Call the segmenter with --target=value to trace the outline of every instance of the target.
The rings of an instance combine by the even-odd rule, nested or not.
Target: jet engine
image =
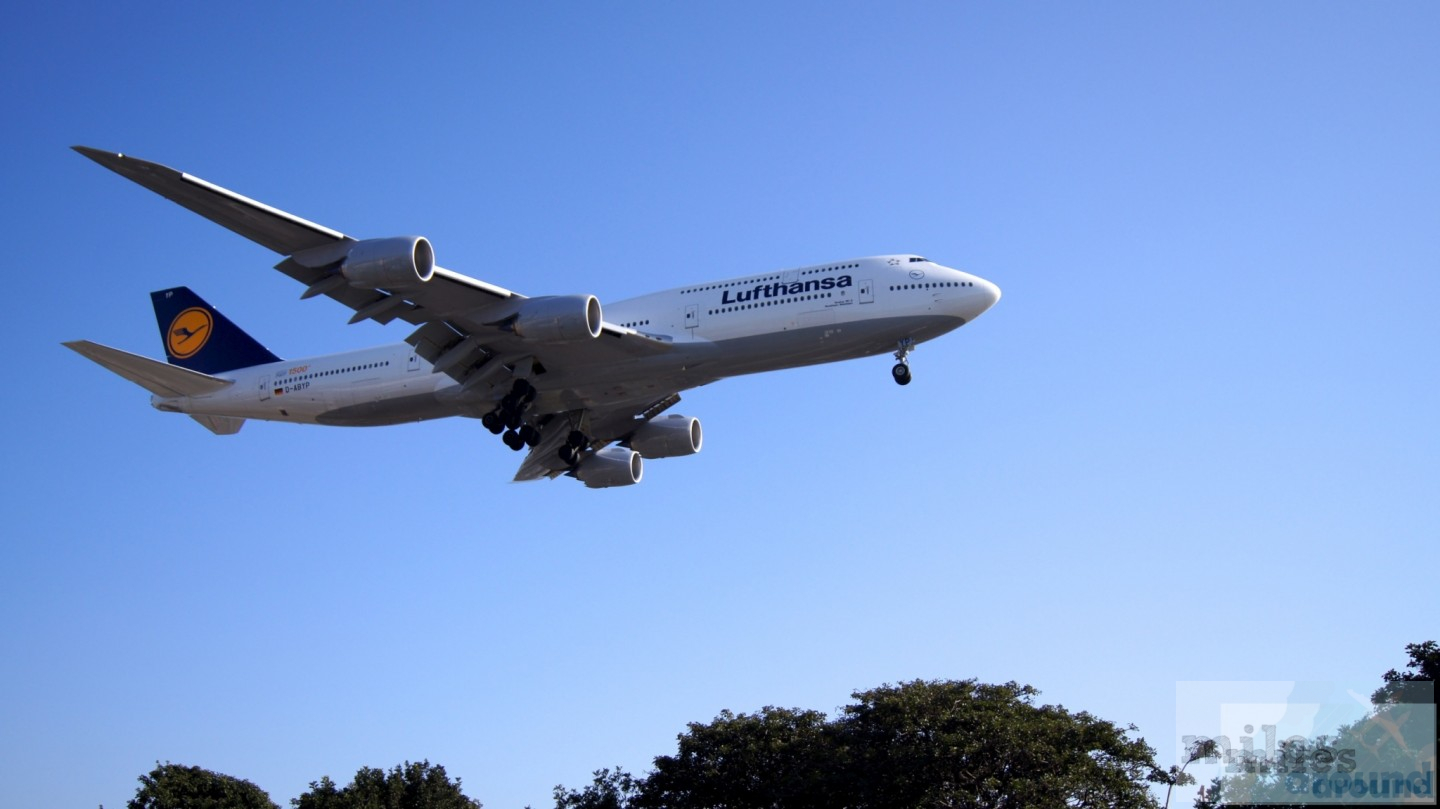
[[[515,334],[527,340],[549,342],[576,340],[599,337],[604,317],[597,297],[590,295],[572,295],[531,298],[523,301],[513,320],[512,327]]]
[[[424,237],[410,236],[360,241],[350,248],[339,270],[352,287],[367,289],[392,289],[412,287],[431,279],[434,268],[434,255],[432,245]]]
[[[643,472],[643,461],[640,454],[629,449],[616,446],[608,446],[581,461],[573,474],[589,488],[602,488],[631,485],[640,482]]]
[[[690,455],[700,451],[703,437],[700,421],[696,418],[679,415],[671,415],[665,418],[650,421],[638,428],[628,442],[632,448],[644,457],[654,459]]]

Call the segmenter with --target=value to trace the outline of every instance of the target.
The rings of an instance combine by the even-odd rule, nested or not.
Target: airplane
[[[680,401],[680,392],[730,377],[893,353],[892,379],[903,386],[912,381],[908,355],[918,344],[955,330],[989,310],[1002,295],[995,283],[912,254],[870,256],[689,285],[606,305],[590,294],[530,297],[436,266],[433,245],[420,235],[359,240],[157,163],[77,145],[79,154],[285,257],[275,268],[304,285],[303,299],[326,296],[353,310],[349,323],[405,321],[415,329],[401,343],[345,353],[283,361],[185,286],[151,293],[167,363],[84,340],[62,344],[151,392],[155,409],[188,415],[217,435],[236,434],[247,419],[341,426],[378,426],[455,416],[476,418],[513,451],[528,449],[514,480],[571,477],[594,489],[639,484],[645,460],[698,453],[704,437],[698,418],[664,413]]]

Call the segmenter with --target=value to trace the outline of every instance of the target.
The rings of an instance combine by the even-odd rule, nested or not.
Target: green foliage
[[[930,806],[1125,807],[1154,806],[1145,782],[1157,771],[1152,750],[1143,740],[1129,738],[1126,730],[1084,712],[1072,713],[1060,706],[1035,706],[1036,688],[1010,683],[990,686],[972,681],[914,682],[853,694],[859,703],[845,707],[838,725],[853,759],[846,791],[864,807]]]
[[[1218,757],[1218,745],[1214,740],[1204,739],[1193,743],[1188,747],[1186,760],[1183,765],[1173,765],[1166,770],[1152,774],[1149,779],[1158,784],[1166,784],[1166,789],[1164,807],[1169,806],[1174,787],[1187,785],[1195,783],[1196,778],[1185,771],[1189,765],[1199,760]]]
[[[1372,697],[1373,703],[1399,703],[1416,701],[1420,693],[1433,694],[1433,684],[1440,680],[1440,645],[1433,640],[1418,644],[1408,644],[1405,649],[1411,660],[1406,665],[1407,671],[1399,672],[1392,668],[1383,675],[1384,685],[1376,691]],[[1408,687],[1409,685],[1422,682],[1432,684],[1429,689],[1423,690]]]
[[[692,723],[680,737],[676,755],[657,757],[652,774],[639,780],[621,772],[598,771],[594,784],[579,792],[555,788],[556,809],[686,809],[704,807],[732,809],[839,807],[878,809],[921,807],[1154,807],[1146,783],[1163,777],[1148,745],[1111,723],[1060,707],[1035,704],[1036,689],[1015,684],[985,685],[970,681],[916,681],[852,694],[855,701],[832,720],[819,712],[768,707],[753,715],[722,712],[712,723]]]
[[[554,789],[554,798],[558,809],[625,809],[638,794],[638,785],[635,779],[618,766],[613,772],[607,768],[595,771],[592,783],[580,791],[568,790],[558,784]]]
[[[157,762],[156,768],[138,779],[142,785],[127,805],[128,809],[279,809],[266,793],[251,782],[191,766]]]
[[[290,802],[297,809],[482,809],[479,802],[465,796],[461,790],[460,778],[450,781],[442,765],[430,765],[428,761],[413,763],[407,761],[387,772],[376,768],[360,768],[351,784],[339,789],[328,776],[310,784],[311,790]]]
[[[690,723],[688,732],[680,737],[678,755],[657,757],[654,772],[641,782],[640,796],[632,805],[640,809],[668,807],[719,806],[736,809],[783,806],[798,809],[839,805],[831,800],[839,749],[822,713],[767,707],[753,715],[722,712],[711,724]]]

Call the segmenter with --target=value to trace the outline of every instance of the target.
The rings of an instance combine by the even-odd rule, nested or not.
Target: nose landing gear
[[[894,355],[898,362],[892,367],[892,377],[896,383],[903,386],[909,384],[911,380],[911,374],[908,364],[908,354],[915,346],[914,340],[906,337],[898,342],[897,350]]]

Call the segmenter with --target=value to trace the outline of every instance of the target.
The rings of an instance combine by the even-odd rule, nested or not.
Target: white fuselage
[[[909,254],[864,258],[677,288],[605,305],[605,322],[671,343],[673,348],[657,356],[594,368],[544,374],[531,379],[538,393],[536,407],[547,412],[643,400],[659,391],[682,390],[732,376],[889,353],[906,340],[918,343],[939,336],[977,317],[999,299],[999,289],[986,280]],[[480,415],[452,378],[437,372],[405,342],[363,350],[257,366],[217,375],[235,383],[210,395],[151,399],[155,407],[166,411],[303,423],[360,426],[383,425],[458,415]]]

